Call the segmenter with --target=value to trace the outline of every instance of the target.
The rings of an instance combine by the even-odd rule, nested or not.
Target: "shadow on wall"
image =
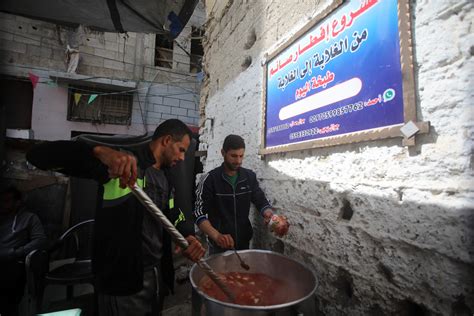
[[[264,1],[237,1],[229,0],[224,7],[222,2],[216,1],[208,13],[208,19],[206,33],[211,34],[214,29],[220,29],[219,35],[229,40],[219,41],[208,36],[205,37],[204,48],[205,60],[213,59],[212,63],[206,62],[204,66],[205,73],[204,82],[201,94],[201,103],[206,103],[206,100],[216,92],[228,84],[233,82],[235,78],[252,66],[255,62],[259,63],[258,57],[264,48],[262,41],[262,36],[268,36],[261,33],[264,29],[261,24],[266,14],[268,14],[266,6],[269,5]],[[212,68],[214,65],[226,65],[226,71]],[[232,57],[218,52],[220,51],[233,51]],[[227,61],[232,59],[232,63]]]
[[[271,162],[303,160],[307,157],[317,157],[321,160],[334,155],[350,152],[355,154],[380,147],[391,148],[401,147],[399,138],[386,140],[272,155],[266,159],[265,173],[257,172],[257,176],[266,176],[261,183],[274,205],[287,215],[292,224],[289,235],[279,240],[268,233],[257,213],[253,220],[255,224],[254,247],[274,250],[307,264],[315,273],[319,281],[315,303],[323,315],[470,315],[474,310],[474,269],[472,248],[474,250],[474,213],[472,209],[445,206],[419,198],[409,199],[405,188],[361,185],[366,190],[349,190],[338,188],[336,182],[297,179],[272,167]],[[295,19],[282,17],[274,29],[265,24],[265,16],[278,15],[279,6],[271,2],[227,1],[226,7],[209,14],[209,35],[222,25],[226,27],[217,32],[223,41],[209,37],[205,45],[207,75],[201,103],[206,104],[207,99],[235,79],[252,65],[266,48],[264,42],[277,41],[295,25],[284,25]],[[421,153],[423,144],[437,143],[437,129],[432,128],[429,135],[420,135],[417,145],[409,149],[408,154],[413,157]],[[252,91],[243,91],[232,100],[236,109],[242,108],[249,99],[243,97]],[[303,14],[304,3],[299,3],[286,15],[312,16],[311,11]],[[227,128],[213,123],[209,131],[209,139],[214,139],[218,128]],[[239,7],[251,6],[246,15],[239,18]],[[260,78],[255,78],[255,91],[259,90]],[[455,193],[443,192],[450,199],[456,198]],[[210,154],[209,165],[217,163]],[[221,56],[220,52],[229,52],[232,56]],[[439,193],[427,192],[428,197]],[[255,138],[256,131],[252,129],[251,134]],[[211,140],[209,149],[214,151]],[[421,98],[417,90],[417,102]]]
[[[404,188],[365,185],[367,189],[349,191],[332,182],[296,179],[269,166],[271,161],[303,159],[308,156],[322,157],[336,152],[359,151],[368,146],[378,147],[376,143],[364,143],[356,145],[348,145],[331,148],[272,155],[266,158],[265,179],[260,179],[261,185],[274,206],[289,217],[291,224],[289,236],[278,240],[266,230],[257,214],[252,218],[255,224],[254,247],[273,250],[304,263],[313,270],[319,282],[316,292],[315,302],[321,314],[330,315],[471,315],[474,310],[474,264],[472,260],[474,245],[474,213],[472,209],[442,205],[434,201],[411,198],[408,193],[404,195]],[[398,140],[383,141],[386,146],[395,145]],[[444,192],[450,198],[455,198],[452,192]]]

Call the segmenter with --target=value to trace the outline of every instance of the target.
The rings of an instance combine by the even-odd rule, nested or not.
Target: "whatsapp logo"
[[[383,101],[386,102],[393,100],[395,96],[395,90],[390,88],[391,89],[386,89],[383,94]]]

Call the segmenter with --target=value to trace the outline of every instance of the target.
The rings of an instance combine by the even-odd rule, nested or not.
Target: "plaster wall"
[[[207,172],[222,163],[220,150],[224,137],[231,133],[243,136],[247,145],[244,166],[255,171],[267,196],[280,213],[285,214],[291,222],[289,235],[281,239],[273,237],[264,229],[260,218],[254,213],[255,233],[254,246],[275,250],[306,263],[315,273],[319,281],[315,301],[320,311],[326,315],[469,315],[474,311],[474,256],[473,107],[474,40],[473,31],[474,12],[472,1],[411,1],[418,120],[431,122],[430,134],[417,136],[417,145],[411,148],[402,146],[401,139],[390,139],[270,155],[261,160],[257,153],[261,143],[263,84],[263,69],[261,65],[265,53],[272,52],[320,12],[330,5],[331,1],[232,1],[206,1],[208,18],[207,22],[204,65],[206,72],[201,98],[201,149],[208,151],[203,163]]]

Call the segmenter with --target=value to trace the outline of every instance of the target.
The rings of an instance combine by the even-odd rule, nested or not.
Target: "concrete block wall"
[[[48,139],[69,138],[70,132],[78,129],[85,132],[140,134],[147,130],[152,130],[162,121],[169,118],[178,118],[190,125],[197,126],[199,118],[198,111],[200,86],[194,74],[189,74],[189,56],[179,48],[175,49],[173,69],[164,69],[154,66],[155,34],[128,33],[124,34],[92,31],[82,27],[72,29],[49,23],[0,12],[0,73],[14,77],[18,80],[28,81],[28,73],[31,72],[41,77],[37,92],[42,98],[35,97],[33,107],[54,113],[58,110],[61,116],[52,115],[40,119],[33,117],[34,135]],[[125,82],[135,82],[134,100],[132,114],[132,125],[126,126],[66,121],[67,98],[59,97],[68,91],[68,84],[62,84],[57,88],[63,92],[51,91],[44,92],[40,89],[51,89],[45,83],[50,80],[49,71],[65,73],[67,68],[65,51],[68,44],[80,50],[80,61],[76,73],[96,78],[115,79]],[[205,20],[205,12],[202,3],[176,41],[189,50],[191,25],[201,26]],[[48,104],[55,104],[59,107],[44,108]],[[143,116],[140,110],[140,102],[143,108]],[[81,81],[70,83],[80,85]]]
[[[190,125],[194,126],[198,126],[199,120],[198,110],[199,102],[199,94],[183,88],[178,85],[164,84],[143,84],[138,87],[139,91],[137,98],[134,101],[132,121],[133,124],[143,125],[143,121],[141,113],[146,113],[147,117],[145,124],[148,125],[148,130],[152,132],[161,121],[172,118],[177,118]],[[145,105],[145,97],[148,101]]]
[[[290,234],[283,238],[275,238],[265,230],[258,215],[254,214],[255,231],[254,246],[278,251],[307,264],[315,273],[319,281],[315,302],[323,315],[472,315],[474,308],[474,237],[473,124],[474,70],[473,5],[471,1],[411,1],[418,119],[431,122],[430,134],[418,136],[415,148],[403,147],[399,138],[270,155],[262,161],[257,153],[261,142],[263,69],[260,64],[265,54],[274,50],[316,15],[330,5],[332,1],[233,1],[206,1],[207,20],[204,67],[206,72],[201,95],[201,149],[208,149],[208,154],[204,162],[206,172],[222,163],[220,149],[225,136],[230,133],[242,134],[247,144],[244,166],[255,170],[262,186],[275,207],[291,220]]]

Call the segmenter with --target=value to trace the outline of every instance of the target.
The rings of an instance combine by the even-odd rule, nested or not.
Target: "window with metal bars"
[[[69,88],[68,117],[68,121],[79,121],[97,123],[103,123],[121,125],[130,125],[131,121],[131,116],[133,101],[133,94],[129,93],[86,87],[75,86]],[[97,97],[89,103],[90,97],[96,93]]]

